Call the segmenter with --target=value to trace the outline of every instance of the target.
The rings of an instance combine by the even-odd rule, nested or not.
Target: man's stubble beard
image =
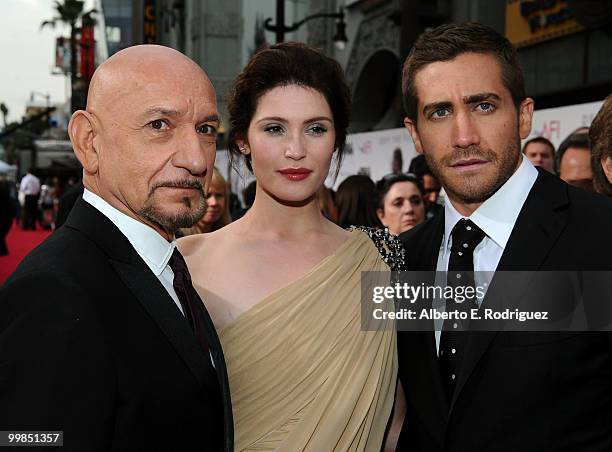
[[[192,227],[195,224],[203,217],[206,209],[206,198],[200,182],[180,181],[176,182],[164,185],[158,185],[152,188],[146,201],[138,213],[141,217],[156,225],[163,230],[173,234],[179,229]],[[192,199],[185,197],[180,200],[186,209],[171,215],[154,200],[154,193],[156,189],[164,186],[188,188],[193,188],[198,191],[199,197],[194,211]]]
[[[427,162],[432,172],[438,179],[444,189],[451,198],[455,198],[466,204],[481,204],[490,197],[510,178],[517,168],[520,160],[520,144],[518,140],[514,143],[509,144],[501,154],[497,154],[490,149],[482,149],[477,146],[456,150],[450,155],[443,158],[438,162],[428,153],[424,154]],[[488,160],[495,168],[495,172],[486,181],[476,181],[474,177],[466,176],[458,180],[445,177],[444,170],[451,163],[464,158],[478,158]]]

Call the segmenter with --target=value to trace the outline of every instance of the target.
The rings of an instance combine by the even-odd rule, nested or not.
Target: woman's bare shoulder
[[[182,255],[186,257],[203,254],[210,254],[215,252],[227,245],[234,233],[234,224],[230,224],[216,231],[208,233],[196,234],[184,237],[177,240],[177,246]]]

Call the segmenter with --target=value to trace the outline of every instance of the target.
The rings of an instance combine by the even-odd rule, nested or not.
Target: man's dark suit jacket
[[[65,225],[31,253],[0,289],[0,430],[64,430],[64,451],[233,451],[233,423],[226,369],[220,344],[207,313],[203,308],[201,314],[209,329],[210,354],[203,351],[185,318],[165,289],[117,227],[94,207],[81,199],[76,204]],[[212,367],[211,354],[216,367]]]
[[[434,332],[398,332],[399,374],[407,398],[407,412],[397,451],[496,451],[612,451],[612,345],[608,332],[469,332],[465,353],[452,401],[446,402],[439,374]],[[612,270],[612,200],[572,187],[539,169],[539,175],[522,208],[499,264],[496,270]],[[406,249],[408,270],[435,271],[444,229],[444,212],[442,209],[429,221],[400,236]],[[600,303],[612,303],[612,293],[601,293]]]
[[[82,197],[84,190],[84,186],[82,180],[76,184],[68,189],[60,198],[58,204],[58,209],[55,221],[55,227],[56,229],[63,225],[66,221],[73,207],[79,198]]]

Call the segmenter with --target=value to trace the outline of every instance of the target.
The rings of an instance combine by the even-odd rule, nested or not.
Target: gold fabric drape
[[[227,364],[234,414],[236,451],[314,451],[379,451],[394,400],[397,371],[396,336],[393,330],[361,331],[360,280],[362,271],[388,271],[375,246],[365,233],[355,229],[340,248],[301,278],[267,296],[221,331],[220,336]]]

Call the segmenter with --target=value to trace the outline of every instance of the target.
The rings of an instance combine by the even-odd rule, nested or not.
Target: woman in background
[[[181,237],[196,234],[212,232],[217,230],[225,226],[231,222],[229,210],[229,193],[226,181],[216,167],[213,169],[213,175],[209,190],[206,196],[206,210],[204,215],[192,228],[183,228],[177,236]]]
[[[374,182],[367,175],[353,175],[348,177],[340,184],[336,193],[336,203],[338,210],[338,225],[343,228],[347,228],[351,226],[361,226],[379,228],[383,227],[376,215],[376,190]]]
[[[331,221],[336,223],[338,219],[338,214],[336,205],[334,199],[334,194],[332,189],[328,188],[324,185],[322,185],[317,194],[318,201],[319,205],[324,216]]]
[[[377,182],[378,201],[377,214],[380,221],[389,231],[391,234],[398,235],[408,230],[421,223],[425,220],[425,208],[424,191],[419,180],[414,176],[407,174],[391,174]]]
[[[333,155],[340,161],[344,150],[350,107],[350,94],[338,62],[301,43],[282,43],[258,52],[237,78],[229,102],[230,122],[229,151],[246,159],[257,180],[255,202],[242,218],[215,232],[182,238],[178,245],[188,264],[194,285],[208,309],[219,332],[227,364],[234,415],[236,450],[326,451],[380,451],[393,406],[397,375],[394,322],[385,320],[377,330],[363,331],[361,321],[361,273],[366,270],[388,275],[389,266],[400,266],[403,256],[400,243],[381,231],[344,230],[323,216],[316,195],[328,175]]]

